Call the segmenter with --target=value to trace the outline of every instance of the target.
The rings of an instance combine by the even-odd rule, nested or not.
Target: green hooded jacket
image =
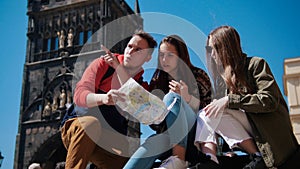
[[[264,59],[257,57],[247,57],[247,63],[246,70],[248,84],[250,84],[255,90],[254,94],[247,94],[243,95],[233,94],[228,94],[229,101],[228,104],[228,108],[235,109],[241,109],[245,111],[252,126],[255,135],[253,136],[266,164],[270,169],[281,165],[297,150],[298,144],[293,132],[287,105],[270,69],[267,63]]]

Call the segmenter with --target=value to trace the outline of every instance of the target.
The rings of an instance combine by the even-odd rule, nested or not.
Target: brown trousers
[[[101,128],[101,124],[97,118],[92,116],[85,116],[81,117],[73,118],[68,120],[61,129],[61,134],[63,143],[67,150],[67,154],[65,168],[68,169],[85,169],[88,163],[91,162],[101,169],[120,169],[124,166],[128,159],[129,158],[107,151],[107,146],[105,149],[97,143],[101,137],[99,137],[103,134],[103,130]],[[123,142],[118,139],[118,144],[123,144],[126,142]],[[105,140],[101,142],[110,142],[109,140]]]

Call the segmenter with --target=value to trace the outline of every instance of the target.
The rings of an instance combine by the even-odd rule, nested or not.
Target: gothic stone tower
[[[131,34],[138,29],[142,29],[143,26],[141,17],[130,8],[127,3],[121,0],[28,0],[28,23],[26,60],[24,66],[22,94],[20,109],[20,114],[18,132],[16,143],[14,166],[15,169],[26,169],[30,163],[35,162],[41,163],[45,169],[54,168],[57,162],[65,161],[66,151],[61,141],[59,128],[60,122],[66,111],[66,109],[72,102],[72,83],[80,78],[84,70],[91,61],[104,53],[100,49],[100,44],[104,44],[114,52],[122,52]],[[118,21],[118,27],[114,26],[106,27],[107,24],[117,19],[127,15],[131,15],[124,21]],[[129,129],[128,135],[139,137],[139,124],[132,124],[134,128],[138,127],[138,132]],[[114,40],[118,37],[124,37],[120,41]],[[98,32],[96,36],[93,35]]]

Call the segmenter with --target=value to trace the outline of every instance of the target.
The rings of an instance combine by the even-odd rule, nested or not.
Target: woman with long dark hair
[[[150,126],[155,129],[156,127],[157,135],[150,137],[146,141],[134,154],[126,165],[124,169],[133,168],[142,168],[144,169],[151,168],[157,158],[161,157],[167,150],[172,149],[172,153],[168,154],[169,158],[164,161],[159,168],[183,169],[188,167],[186,160],[188,139],[188,133],[195,124],[197,117],[197,112],[211,101],[211,86],[209,78],[205,71],[194,66],[191,62],[187,47],[184,41],[178,35],[171,35],[162,39],[161,43],[159,44],[158,59],[158,66],[152,77],[150,84],[150,90],[159,97],[163,99],[164,102],[169,109],[169,112],[163,123],[157,126]],[[160,139],[156,139],[161,135]]]
[[[216,144],[216,140],[215,133],[220,134],[230,147],[238,146],[251,155],[252,161],[243,169],[254,169],[273,168],[281,165],[296,151],[298,144],[293,133],[287,106],[272,73],[267,63],[264,59],[257,57],[249,57],[242,51],[239,34],[233,27],[227,26],[221,26],[211,32],[208,37],[207,42],[207,58],[209,70],[214,81],[214,93],[215,99],[203,109],[203,112],[199,114],[196,137],[195,141],[197,145],[209,142]],[[216,155],[216,152],[214,148],[202,149]]]

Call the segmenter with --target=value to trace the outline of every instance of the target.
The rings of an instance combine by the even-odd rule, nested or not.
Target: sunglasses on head
[[[214,49],[210,46],[205,46],[207,53],[212,53],[212,49]]]

